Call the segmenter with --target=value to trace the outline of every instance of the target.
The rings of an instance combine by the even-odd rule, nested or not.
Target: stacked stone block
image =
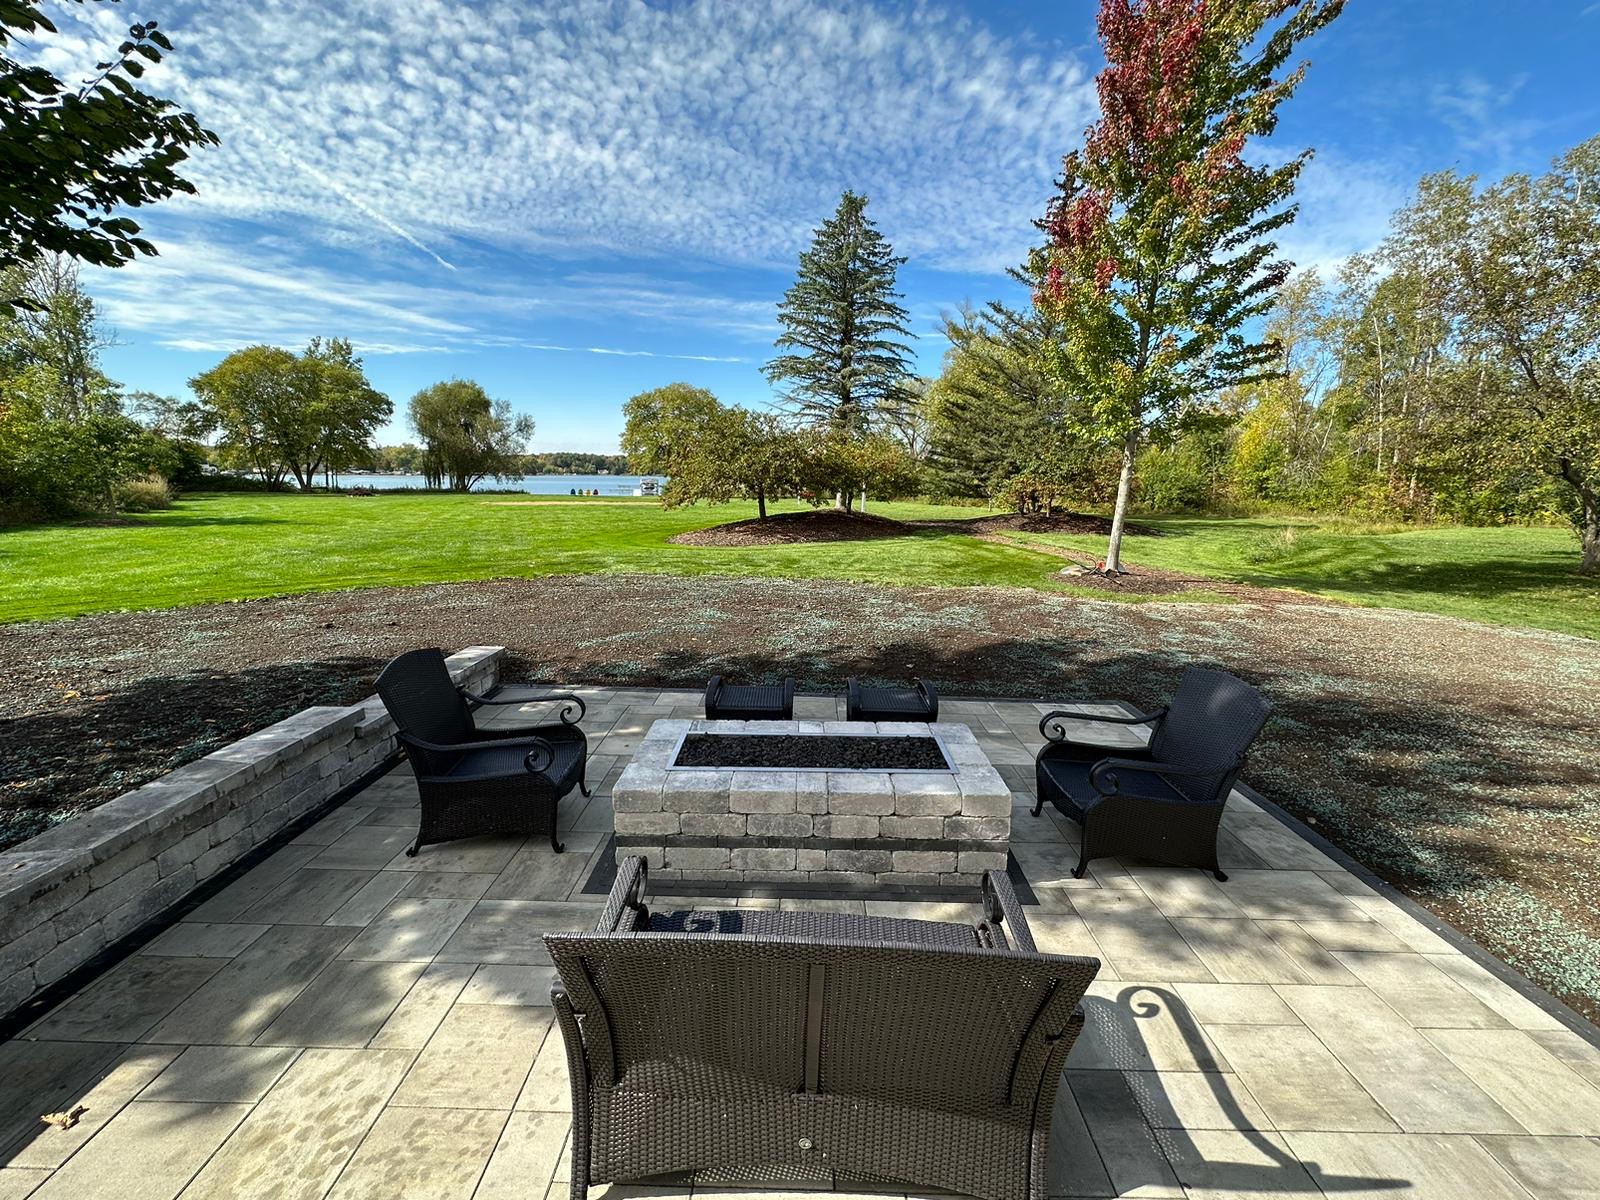
[[[985,870],[1006,868],[1012,803],[1009,790],[967,726],[949,723],[752,722],[662,720],[654,724],[613,788],[617,856],[643,855],[657,879],[717,882],[807,882],[850,886],[973,887]],[[670,767],[678,743],[689,732],[772,734],[937,735],[954,769],[946,772],[870,771],[814,772]]]
[[[394,725],[375,696],[352,707],[311,707],[0,853],[0,1014],[7,1013],[179,902],[199,886],[393,756],[398,748]],[[455,682],[481,693],[497,684],[504,648],[475,646],[448,659]]]

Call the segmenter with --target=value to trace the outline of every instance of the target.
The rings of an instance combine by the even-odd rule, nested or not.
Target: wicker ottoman
[[[792,720],[795,689],[795,679],[786,676],[779,685],[726,685],[721,675],[715,675],[708,682],[705,694],[705,718],[713,720]]]
[[[936,722],[938,718],[938,698],[935,685],[918,679],[913,679],[911,688],[882,688],[864,687],[853,677],[847,683],[847,720],[881,722]]]

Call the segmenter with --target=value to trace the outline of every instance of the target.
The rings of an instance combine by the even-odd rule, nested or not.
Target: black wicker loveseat
[[[406,854],[415,856],[421,846],[476,835],[513,833],[548,834],[553,850],[560,852],[557,809],[560,799],[576,787],[589,796],[585,778],[588,741],[577,724],[586,710],[581,698],[565,693],[536,696],[483,697],[460,689],[451,680],[442,650],[419,648],[396,657],[380,673],[375,688],[398,729],[398,737],[412,765],[420,793],[419,835]],[[560,702],[558,722],[485,731],[476,727],[473,706],[537,702]]]
[[[1251,745],[1270,715],[1272,704],[1252,686],[1223,671],[1189,667],[1168,706],[1146,713],[1122,716],[1063,710],[1044,715],[1039,730],[1048,739],[1036,756],[1037,818],[1047,801],[1083,827],[1080,857],[1074,875],[1081,878],[1094,857],[1124,855],[1207,869],[1219,880],[1226,880],[1217,858],[1217,835],[1227,799]],[[1149,743],[1141,749],[1072,739],[1064,721],[1151,727]]]
[[[662,1177],[678,1182],[802,1181],[825,1186],[845,1179],[945,1189],[993,1200],[1043,1200],[1051,1114],[1065,1062],[1084,1020],[1079,1003],[1099,967],[1098,960],[1038,953],[1006,875],[993,871],[985,878],[985,919],[976,926],[837,913],[735,909],[658,913],[647,907],[644,859],[624,860],[596,930],[544,936],[559,975],[552,999],[565,1042],[573,1097],[572,1198],[583,1200],[591,1184]]]

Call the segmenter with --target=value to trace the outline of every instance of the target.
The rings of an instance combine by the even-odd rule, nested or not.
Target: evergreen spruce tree
[[[787,385],[784,395],[802,421],[836,435],[854,439],[869,431],[880,406],[894,399],[910,380],[910,349],[901,339],[911,336],[895,285],[896,270],[906,259],[892,255],[891,248],[865,214],[867,198],[846,190],[834,215],[815,231],[812,246],[801,255],[798,276],[780,304],[779,321],[785,330],[774,345],[781,352],[764,367],[765,376],[775,385]]]

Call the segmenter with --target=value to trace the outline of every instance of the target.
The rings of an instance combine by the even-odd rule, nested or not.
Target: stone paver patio
[[[652,719],[700,716],[694,693],[587,689],[595,798],[565,806],[566,855],[554,856],[543,838],[476,839],[402,855],[415,829],[416,792],[404,765],[361,793],[0,1048],[0,1200],[384,1197],[485,1199],[567,1196],[568,1096],[563,1053],[546,999],[552,976],[539,934],[592,925],[601,898],[580,893],[611,832],[609,788]],[[1097,955],[1104,963],[1055,1113],[1052,1196],[1240,1197],[1577,1198],[1600,1194],[1600,1051],[1238,793],[1225,818],[1225,884],[1197,871],[1098,861],[1084,881],[1074,880],[1076,828],[1029,812],[1039,704],[948,701],[941,716],[971,725],[1014,792],[1013,850],[1041,903],[1028,914],[1041,950]],[[974,920],[961,905],[836,901],[886,913]],[[41,1126],[38,1116],[78,1103],[88,1110],[68,1132]],[[839,717],[835,700],[800,698],[797,718]],[[689,1188],[596,1188],[592,1195],[689,1195]],[[509,705],[487,723],[527,721]],[[780,904],[719,898],[705,904]]]

